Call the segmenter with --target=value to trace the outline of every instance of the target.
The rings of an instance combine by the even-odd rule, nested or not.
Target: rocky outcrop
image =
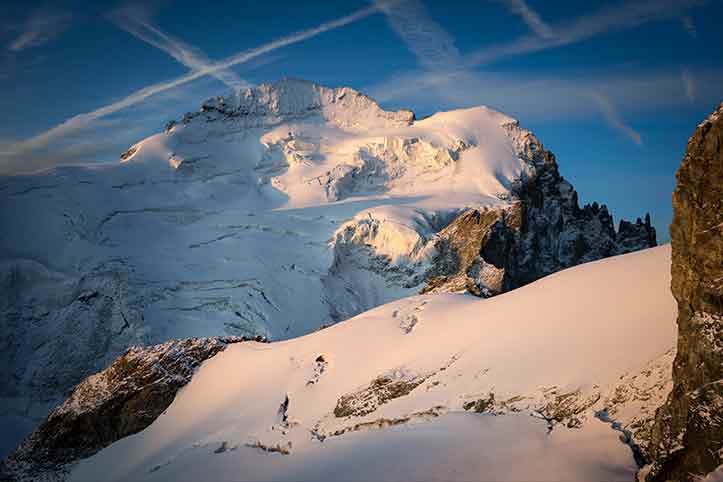
[[[87,378],[78,384],[66,401],[50,413],[46,420],[0,466],[0,480],[63,480],[64,466],[77,460],[88,457],[117,440],[140,431],[147,427],[170,405],[179,389],[188,383],[199,364],[226,348],[230,344],[246,340],[239,337],[214,337],[170,341],[162,344],[148,347],[131,347],[108,368]]]
[[[504,267],[493,264],[498,259],[493,251],[497,249],[504,250],[508,247],[495,245],[500,240],[494,236],[498,225],[510,226],[519,225],[520,206],[516,203],[509,209],[471,209],[464,212],[439,233],[435,241],[435,255],[427,275],[428,280],[421,292],[426,293],[466,291],[475,295],[488,297],[506,291]],[[482,255],[484,250],[488,256]]]
[[[617,230],[607,207],[596,202],[580,207],[577,194],[572,185],[560,175],[555,157],[530,131],[520,128],[516,121],[502,125],[526,167],[500,205],[462,209],[457,215],[421,218],[411,227],[368,214],[345,224],[336,234],[333,243],[335,259],[329,274],[333,277],[336,272],[351,272],[350,267],[384,277],[387,287],[406,289],[417,287],[423,293],[454,292],[465,291],[478,296],[490,297],[524,285],[558,271],[580,264],[656,246],[656,232],[648,215],[633,222],[621,220]],[[343,319],[375,305],[353,294],[353,299],[337,318]],[[401,240],[396,244],[407,246],[407,252],[389,254],[383,244],[389,239]]]
[[[532,133],[523,129],[515,122],[505,126],[516,147],[519,156],[525,160],[527,168],[512,190],[514,200],[508,208],[488,210],[468,210],[456,218],[450,225],[440,232],[436,240],[438,254],[433,261],[428,280],[422,292],[455,291],[466,290],[479,296],[490,296],[522,286],[557,271],[583,263],[656,246],[656,233],[648,216],[633,223],[621,219],[617,232],[607,207],[596,202],[580,208],[577,195],[572,185],[560,175],[554,155],[545,149]]]
[[[723,103],[717,110],[699,126],[689,141],[685,156],[677,174],[677,185],[673,197],[674,217],[670,228],[672,245],[672,291],[678,303],[678,351],[673,367],[674,386],[665,405],[657,411],[650,456],[653,462],[646,470],[648,481],[681,480],[697,480],[723,464]]]

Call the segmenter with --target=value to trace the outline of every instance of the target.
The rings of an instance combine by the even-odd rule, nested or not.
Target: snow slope
[[[636,467],[631,448],[620,441],[621,430],[643,435],[648,418],[669,390],[669,370],[676,338],[676,307],[669,290],[670,246],[665,246],[571,268],[504,295],[485,300],[456,294],[416,296],[389,303],[331,327],[300,338],[268,344],[248,343],[233,346],[204,364],[163,415],[144,431],[122,440],[75,466],[69,477],[74,481],[107,480],[397,480],[401,479],[508,480],[632,480]]]
[[[445,113],[412,124],[411,114],[383,112],[373,101],[349,89],[327,89],[307,82],[288,80],[258,89],[271,97],[253,101],[253,115],[223,114],[210,108],[223,100],[206,103],[203,112],[133,146],[120,165],[60,168],[36,175],[2,179],[0,221],[6,227],[0,238],[4,277],[10,289],[26,283],[38,289],[29,298],[53,311],[49,288],[42,292],[34,278],[61,279],[74,286],[80,279],[108,269],[122,274],[125,294],[136,308],[121,306],[131,341],[157,341],[169,338],[227,333],[270,336],[276,339],[304,334],[330,319],[321,278],[329,268],[333,254],[327,243],[341,224],[357,216],[374,217],[378,211],[383,225],[414,225],[403,236],[418,236],[415,218],[462,210],[466,206],[505,204],[496,195],[504,193],[525,168],[503,126],[517,121],[484,107]],[[380,251],[393,256],[404,256],[410,248],[405,238],[389,236]],[[43,307],[21,316],[41,318]],[[270,114],[258,106],[277,109]],[[353,94],[354,101],[340,107]]]
[[[299,336],[338,319],[418,291],[416,287],[390,286],[384,278],[367,272],[346,277],[343,269],[328,273],[334,259],[334,232],[357,215],[369,220],[379,213],[383,242],[380,251],[400,259],[408,254],[410,236],[415,241],[436,231],[430,220],[447,217],[468,205],[504,205],[496,195],[506,191],[524,167],[504,126],[516,121],[486,108],[443,113],[416,123],[409,111],[386,112],[370,99],[348,88],[329,89],[304,81],[286,80],[204,103],[203,110],[130,148],[120,164],[62,167],[32,175],[0,178],[0,316],[4,319],[0,331],[0,389],[2,433],[22,433],[23,420],[37,421],[83,377],[106,366],[128,346],[154,344],[173,338],[222,335],[260,335],[276,339]],[[359,284],[367,295],[347,303],[344,315],[334,311],[335,297],[348,294],[352,284]]]

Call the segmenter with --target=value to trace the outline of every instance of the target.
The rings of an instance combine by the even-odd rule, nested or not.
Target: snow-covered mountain
[[[302,335],[391,301],[420,293],[466,291],[483,296],[493,296],[569,266],[655,245],[655,233],[648,220],[621,224],[617,232],[607,208],[594,204],[580,209],[574,188],[560,176],[554,156],[514,119],[484,107],[439,113],[420,121],[409,111],[387,112],[367,97],[349,88],[331,89],[299,80],[285,80],[205,102],[202,109],[131,147],[118,164],[58,168],[28,176],[2,178],[0,186],[0,388],[0,425],[5,453],[86,375],[106,367],[130,345],[150,345],[178,338],[206,336],[260,336],[278,340]]]
[[[46,476],[73,481],[326,480],[633,480],[639,464],[646,462],[654,415],[672,386],[670,371],[674,356],[676,303],[670,292],[670,246],[664,246],[571,268],[500,296],[484,299],[458,294],[421,295],[398,300],[302,338],[272,343],[236,342],[203,364],[171,403],[153,392],[167,393],[169,377],[185,366],[183,361],[208,346],[217,347],[219,342],[168,344],[152,350],[128,352],[111,368],[86,380],[10,460],[9,473],[39,478]],[[77,464],[64,465],[72,454],[90,454],[119,437],[118,430],[137,424],[149,413],[159,413],[169,407],[143,431],[120,440]],[[156,362],[169,370],[149,370]],[[128,410],[144,401],[143,410]]]

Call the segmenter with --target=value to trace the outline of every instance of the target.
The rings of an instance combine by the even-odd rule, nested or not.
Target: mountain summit
[[[271,84],[263,84],[255,88],[248,88],[226,97],[221,96],[206,101],[201,108],[201,113],[205,113],[205,120],[211,120],[213,111],[226,118],[233,117],[245,120],[247,127],[258,126],[270,126],[282,122],[316,115],[342,128],[363,130],[371,128],[390,128],[408,126],[414,121],[414,113],[408,110],[389,112],[384,110],[372,99],[348,87],[331,89],[308,81],[295,79],[284,79]],[[200,114],[196,113],[185,117],[186,122]]]

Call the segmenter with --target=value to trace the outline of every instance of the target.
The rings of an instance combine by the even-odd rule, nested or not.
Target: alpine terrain
[[[650,459],[655,411],[668,394],[675,341],[675,303],[669,292],[670,247],[657,245],[649,216],[616,226],[604,204],[579,205],[574,187],[560,175],[555,156],[515,120],[486,106],[440,113],[418,121],[411,111],[386,112],[376,102],[351,88],[326,88],[307,81],[287,79],[211,100],[158,133],[130,147],[116,164],[63,167],[0,180],[0,317],[0,388],[3,455],[9,454],[40,421],[45,420],[1,466],[5,477],[88,479],[142,480],[338,478],[524,478],[629,478]],[[538,461],[517,471],[513,463],[497,466],[490,461],[521,457]],[[673,262],[679,259],[673,234]]]

